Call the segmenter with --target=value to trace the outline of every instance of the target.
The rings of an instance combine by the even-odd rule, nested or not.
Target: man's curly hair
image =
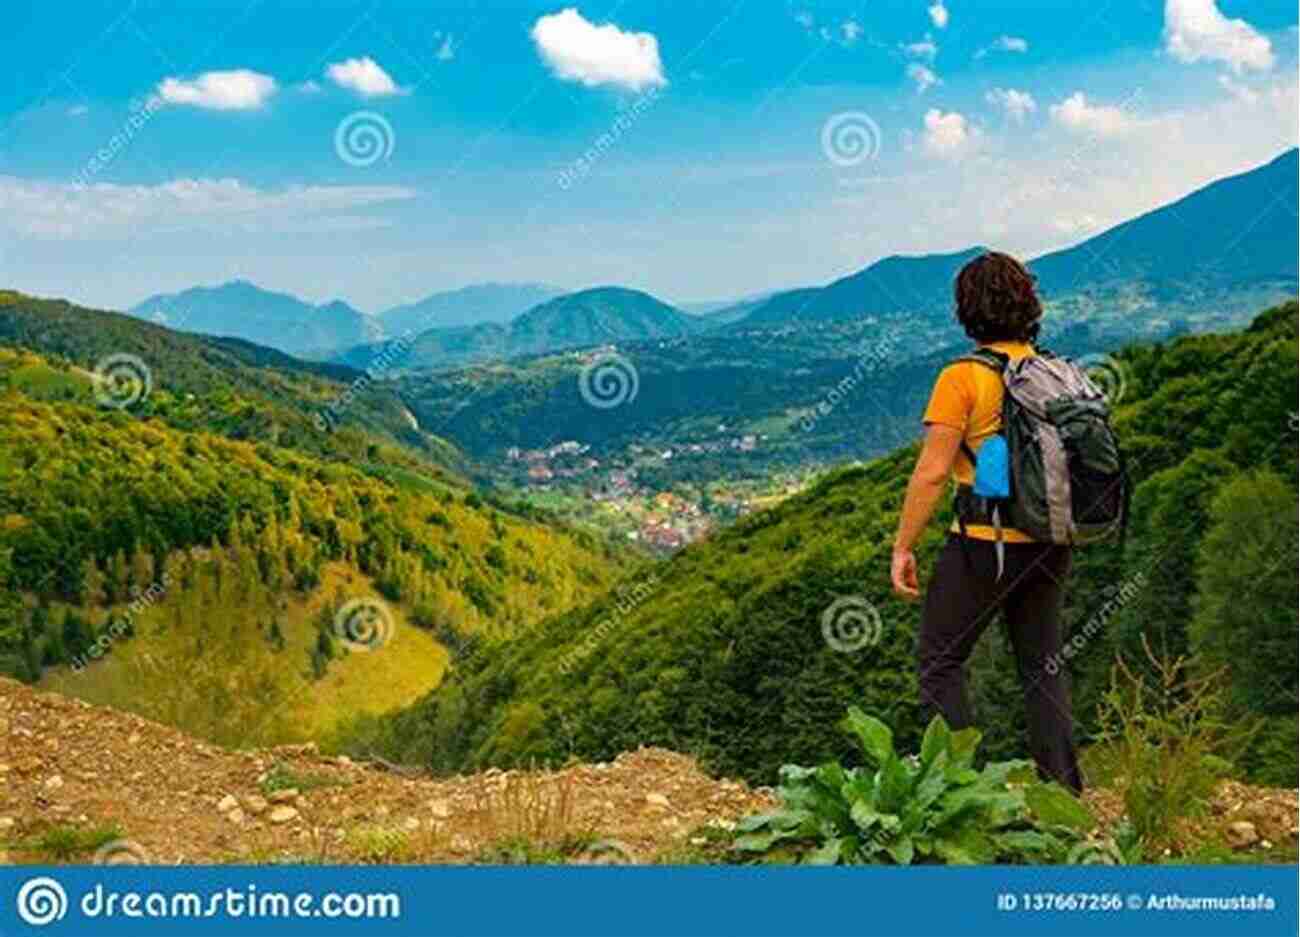
[[[1036,279],[1021,262],[1004,253],[988,252],[967,263],[959,273],[954,288],[958,320],[971,338],[978,342],[1009,341],[1035,342],[1040,330],[1042,307],[1035,288]]]

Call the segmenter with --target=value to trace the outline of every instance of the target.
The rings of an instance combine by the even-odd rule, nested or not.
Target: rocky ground
[[[554,771],[486,771],[476,775],[435,779],[391,766],[323,756],[311,745],[249,751],[226,751],[134,715],[100,707],[0,678],[0,862],[217,862],[697,862],[717,859],[736,819],[776,806],[771,791],[710,777],[689,757],[652,747],[624,754],[609,763],[579,764]],[[1223,785],[1204,824],[1214,826],[1230,846],[1250,855],[1295,847],[1297,836],[1297,791],[1255,788],[1229,781]],[[1085,797],[1106,828],[1118,820],[1123,808],[1114,792],[1092,789]]]
[[[436,779],[320,755],[312,745],[242,752],[222,750],[131,714],[97,707],[0,678],[0,856],[11,862],[88,861],[146,861],[165,863],[305,861],[354,862],[580,861],[609,862],[686,860],[711,846],[738,817],[772,807],[771,794],[705,775],[691,758],[655,748],[626,753],[609,763],[581,764],[550,772],[488,771],[472,776]]]

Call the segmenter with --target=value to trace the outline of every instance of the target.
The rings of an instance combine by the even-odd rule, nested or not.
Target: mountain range
[[[710,320],[706,317],[691,316],[641,291],[612,286],[593,288],[553,298],[521,313],[505,326],[491,323],[459,328],[429,330],[420,334],[397,365],[405,368],[448,367],[603,344],[685,336],[709,328]],[[372,344],[348,350],[336,360],[354,367],[366,368],[384,346]]]
[[[715,332],[722,334],[864,319],[950,325],[951,285],[957,269],[987,248],[977,245],[953,253],[887,257],[831,283],[748,297],[731,304],[690,304],[690,313],[638,290],[609,285],[565,294],[555,287],[537,284],[483,284],[440,293],[369,316],[340,301],[315,305],[241,281],[152,297],[129,312],[181,330],[241,338],[295,355],[330,359],[364,369],[388,340],[415,334],[398,366],[405,370],[448,369],[491,360],[596,345]],[[1256,169],[1211,183],[1181,199],[1102,232],[1077,245],[1032,260],[1045,300],[1066,310],[1071,320],[1146,315],[1170,319],[1230,308],[1241,314],[1295,294],[1299,245],[1292,207],[1296,202],[1297,152],[1294,148]]]
[[[213,287],[199,286],[176,293],[154,295],[128,310],[129,314],[180,331],[244,339],[302,357],[316,357],[336,349],[381,337],[377,323],[348,304],[338,300],[320,305],[311,304],[289,294],[265,290],[245,280],[236,280]]]
[[[484,283],[432,294],[414,303],[396,306],[379,313],[377,317],[387,336],[399,336],[409,332],[416,334],[435,328],[450,328],[469,327],[487,323],[504,324],[526,310],[563,294],[563,289],[542,284],[520,283]]]

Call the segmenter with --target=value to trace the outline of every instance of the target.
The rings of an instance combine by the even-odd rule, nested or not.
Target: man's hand
[[[891,577],[894,590],[900,597],[908,601],[915,601],[920,595],[917,573],[917,566],[915,556],[910,549],[895,548],[892,555],[891,572]]]

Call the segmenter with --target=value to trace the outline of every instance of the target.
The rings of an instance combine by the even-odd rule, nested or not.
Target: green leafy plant
[[[785,807],[777,812],[751,817],[739,824],[734,848],[773,861],[833,864],[941,862],[955,864],[1064,861],[1085,842],[1084,834],[1096,825],[1090,812],[1072,793],[1057,784],[1038,781],[1031,761],[990,762],[978,771],[972,765],[981,734],[975,728],[952,732],[941,717],[935,717],[925,732],[919,756],[902,756],[895,750],[892,730],[883,722],[851,707],[844,726],[858,740],[867,764],[848,769],[833,761],[814,768],[789,765],[782,768],[779,791]]]

